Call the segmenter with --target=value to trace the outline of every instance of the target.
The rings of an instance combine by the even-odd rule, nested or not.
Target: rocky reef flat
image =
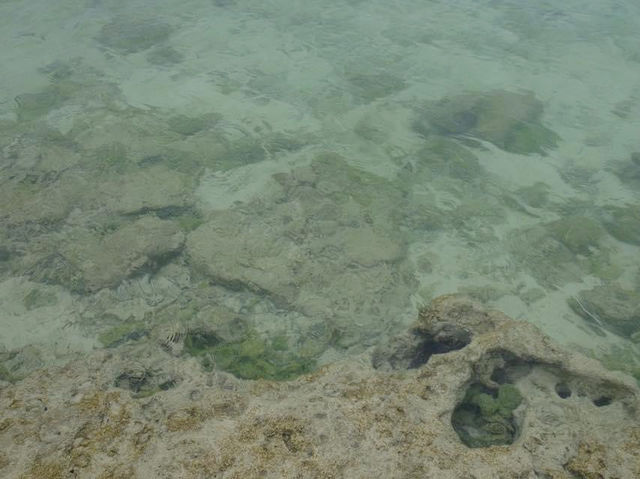
[[[332,363],[290,381],[243,380],[216,369],[207,372],[194,358],[179,358],[153,343],[125,345],[115,354],[109,348],[58,368],[40,369],[16,384],[3,383],[0,389],[0,474],[4,477],[37,478],[373,478],[627,478],[640,477],[640,391],[631,377],[605,370],[598,362],[559,346],[528,322],[516,321],[461,296],[441,296],[421,310],[417,320],[409,330],[356,357]],[[140,394],[148,384],[158,385]]]

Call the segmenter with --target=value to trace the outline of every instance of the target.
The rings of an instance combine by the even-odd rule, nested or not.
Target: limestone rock
[[[157,346],[122,348],[117,353],[101,351],[61,368],[41,371],[15,384],[2,383],[0,399],[0,473],[5,477],[63,477],[70,469],[79,477],[121,476],[130,477],[235,477],[260,478],[305,477],[434,477],[452,479],[464,477],[575,477],[632,478],[640,476],[640,391],[631,378],[604,370],[597,362],[563,349],[526,322],[512,320],[499,313],[480,309],[478,305],[462,298],[449,296],[436,299],[407,333],[379,347],[373,358],[368,354],[333,364],[289,382],[244,381],[221,372],[203,372],[192,359],[173,358]],[[509,417],[516,431],[509,445],[470,448],[463,443],[451,421],[455,410],[463,401],[471,383],[502,398],[497,402],[475,399],[485,410],[499,409],[503,418]]]

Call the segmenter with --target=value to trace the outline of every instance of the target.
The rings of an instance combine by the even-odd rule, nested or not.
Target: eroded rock
[[[380,347],[376,357],[390,367],[385,371],[373,368],[369,354],[331,364],[307,376],[284,382],[239,380],[214,368],[205,372],[194,360],[171,356],[157,346],[122,347],[117,354],[102,350],[64,367],[37,372],[17,384],[2,384],[0,429],[1,471],[5,477],[27,477],[72,470],[80,477],[98,477],[102,474],[201,477],[208,475],[275,478],[288,477],[433,477],[455,479],[462,477],[637,477],[640,470],[639,427],[640,391],[631,378],[604,370],[597,362],[560,348],[528,322],[514,321],[497,312],[486,311],[464,298],[449,296],[437,298],[405,336]],[[464,404],[472,417],[480,410],[485,424],[468,426],[474,433],[488,425],[491,432],[514,428],[510,441],[489,442],[470,449],[456,433],[453,412]],[[409,362],[393,362],[390,357],[408,356],[402,349],[421,342],[420,336],[429,333],[435,341],[464,336],[462,347],[434,354],[424,364],[407,369]],[[144,390],[153,383],[153,391]]]

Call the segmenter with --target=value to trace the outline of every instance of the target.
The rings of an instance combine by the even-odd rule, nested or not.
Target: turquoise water
[[[0,362],[1,380],[17,382],[34,370],[86,355],[97,349],[139,348],[161,361],[164,353],[187,359],[195,355],[203,369],[224,369],[242,378],[287,379],[368,349],[412,324],[418,308],[441,294],[464,293],[515,318],[533,322],[553,338],[640,378],[640,139],[640,7],[633,2],[609,2],[431,1],[288,2],[284,1],[6,1],[0,2]],[[147,395],[172,384],[155,384],[146,391],[120,377],[115,384]]]

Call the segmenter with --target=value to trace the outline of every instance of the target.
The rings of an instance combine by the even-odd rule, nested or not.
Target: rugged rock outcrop
[[[463,298],[448,296],[436,299],[411,330],[367,354],[326,366],[314,373],[288,382],[243,381],[221,372],[204,373],[193,361],[171,356],[159,348],[140,351],[141,345],[102,352],[59,369],[41,371],[17,384],[3,384],[0,397],[0,472],[3,477],[46,478],[88,477],[189,478],[215,477],[272,478],[292,477],[481,478],[640,478],[640,392],[631,378],[604,370],[597,362],[562,349],[531,325],[485,310]],[[468,442],[469,438],[511,429],[511,436],[500,445]],[[153,396],[134,398],[131,389],[142,380],[163,385]]]

